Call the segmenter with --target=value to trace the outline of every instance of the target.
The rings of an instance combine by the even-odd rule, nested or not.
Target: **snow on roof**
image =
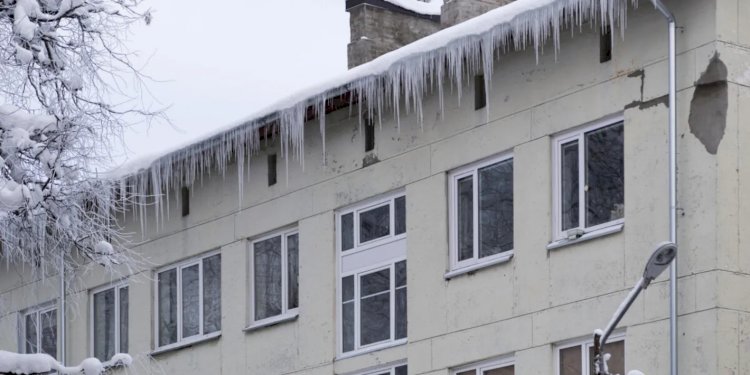
[[[417,0],[383,0],[385,1],[410,11],[421,14],[434,16],[435,15],[441,15],[441,8],[443,4],[443,0],[429,0],[425,1]]]
[[[325,151],[325,109],[327,99],[349,92],[360,113],[379,119],[385,110],[394,111],[397,121],[402,110],[412,111],[422,118],[422,98],[429,89],[436,91],[442,108],[444,80],[450,82],[460,97],[465,77],[484,71],[486,90],[490,90],[494,60],[493,54],[481,54],[482,50],[522,50],[532,46],[538,55],[545,41],[552,38],[555,54],[560,46],[560,33],[563,26],[581,26],[588,20],[593,25],[617,25],[623,34],[629,0],[517,0],[472,19],[435,33],[350,70],[332,79],[309,87],[254,113],[243,121],[220,128],[204,138],[178,148],[161,152],[126,164],[112,171],[108,176],[120,180],[120,188],[130,190],[143,197],[148,193],[160,196],[163,190],[185,185],[190,186],[196,179],[214,168],[223,174],[230,162],[236,160],[240,198],[242,195],[246,158],[260,151],[261,147],[259,129],[271,123],[277,124],[282,155],[302,160],[305,124],[309,107],[318,115],[324,155]]]

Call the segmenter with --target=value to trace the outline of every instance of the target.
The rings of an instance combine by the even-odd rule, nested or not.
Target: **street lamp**
[[[677,251],[676,245],[671,242],[662,242],[652,254],[645,267],[643,274],[641,278],[615,312],[612,318],[604,331],[596,330],[594,334],[594,349],[597,375],[609,375],[609,373],[602,349],[605,345],[610,335],[630,307],[642,290],[646,289],[655,278],[656,278],[669,266],[676,255]]]

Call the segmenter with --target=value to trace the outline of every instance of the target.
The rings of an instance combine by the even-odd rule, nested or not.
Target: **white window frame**
[[[353,248],[343,251],[346,255],[364,251],[391,242],[401,239],[406,237],[408,230],[400,234],[395,234],[395,219],[396,215],[395,208],[395,200],[401,197],[405,197],[405,192],[401,191],[400,193],[390,194],[387,198],[381,197],[369,200],[337,213],[336,217],[337,239],[337,249],[342,253],[341,242],[341,217],[349,213],[353,213]],[[389,234],[385,236],[364,242],[360,243],[360,214],[386,205],[390,207],[389,228]]]
[[[288,252],[287,243],[288,237],[295,234],[298,235],[298,253],[300,250],[299,231],[297,227],[292,227],[273,232],[250,241],[248,245],[249,269],[249,318],[250,324],[244,329],[247,331],[257,328],[295,319],[299,313],[299,306],[289,310],[288,291]],[[254,271],[254,244],[279,236],[281,236],[281,241],[282,292],[282,312],[278,315],[269,317],[259,320],[255,320],[255,291],[254,282],[255,278]],[[299,264],[298,266],[298,277],[299,275]],[[299,304],[299,293],[298,295],[298,306]]]
[[[569,231],[580,231],[578,237],[584,239],[612,233],[621,230],[625,217],[586,228],[585,181],[586,166],[585,161],[585,134],[595,130],[620,123],[624,123],[624,117],[621,113],[596,121],[555,137],[553,144],[553,205],[553,247],[557,243],[576,241],[568,236]],[[578,156],[579,190],[578,194],[579,204],[579,226],[563,231],[561,206],[562,196],[562,185],[561,181],[562,175],[561,164],[562,160],[561,149],[562,145],[575,140],[578,141]]]
[[[408,365],[407,361],[403,360],[405,361],[400,361],[395,363],[370,369],[363,372],[357,372],[350,375],[377,375],[382,374],[387,371],[389,375],[395,375],[396,368],[406,365],[407,367]]]
[[[56,353],[53,354],[47,353],[57,359],[60,347],[59,337],[60,321],[57,304],[54,300],[22,311],[19,315],[20,320],[19,324],[21,328],[19,334],[19,353],[30,354],[42,353],[41,348],[42,335],[41,324],[41,314],[53,311],[56,311]],[[37,353],[26,353],[26,317],[35,313],[37,320],[36,341]]]
[[[515,366],[515,358],[512,356],[504,356],[500,358],[496,358],[492,359],[461,366],[450,371],[451,375],[454,375],[468,371],[474,370],[475,375],[482,375],[486,371],[512,366]]]
[[[555,346],[554,351],[554,355],[555,375],[560,375],[560,351],[566,349],[574,347],[581,347],[581,359],[583,366],[583,373],[579,375],[596,375],[589,373],[589,360],[588,356],[589,350],[593,345],[593,338],[573,340]],[[617,332],[619,333],[612,334],[608,340],[607,344],[610,344],[620,342],[626,342],[625,332]]]
[[[115,354],[121,353],[120,340],[122,333],[120,330],[120,308],[120,293],[123,288],[128,288],[128,292],[130,291],[127,280],[123,280],[118,282],[105,285],[91,290],[89,294],[90,305],[89,310],[90,317],[89,322],[89,332],[90,356],[94,358],[96,350],[94,338],[95,330],[95,324],[94,295],[113,289],[115,293],[114,301],[115,309],[114,308],[115,326]],[[128,331],[129,329],[130,322],[128,322]],[[128,300],[130,298],[130,294],[128,293]],[[130,301],[128,301],[128,306],[130,306]],[[126,336],[129,332],[125,332]]]
[[[214,250],[159,269],[155,272],[154,283],[154,341],[155,353],[166,351],[183,347],[198,342],[203,341],[220,336],[223,329],[223,327],[217,331],[206,334],[203,333],[204,329],[203,322],[203,260],[212,256],[220,254],[221,250]],[[173,343],[161,346],[159,344],[159,313],[158,274],[174,269],[176,269],[177,309],[177,340]],[[198,275],[199,285],[199,334],[184,338],[182,335],[182,273],[182,269],[198,264],[199,271]]]
[[[449,201],[450,251],[450,271],[444,277],[449,278],[458,274],[475,270],[483,267],[508,261],[513,257],[514,249],[512,249],[479,259],[479,197],[478,170],[490,165],[515,159],[512,152],[505,152],[498,155],[464,166],[453,171],[449,175]],[[458,180],[472,176],[473,186],[473,257],[462,261],[458,261],[458,196]]]
[[[381,247],[386,247],[394,243],[401,241],[405,242],[408,230],[401,234],[395,235],[395,199],[406,196],[404,188],[399,190],[381,195],[341,209],[335,215],[337,262],[336,296],[337,306],[336,330],[337,344],[337,358],[342,359],[407,343],[408,337],[395,340],[395,296],[396,292],[395,281],[395,264],[401,261],[407,260],[405,252],[400,256],[396,256],[347,271],[342,271],[342,258],[357,254],[366,255],[368,250],[376,250]],[[391,293],[390,314],[391,319],[390,324],[391,333],[390,340],[360,346],[360,304],[359,277],[390,267],[390,283],[389,292]],[[359,244],[359,214],[387,204],[391,205],[390,222],[390,235]],[[343,318],[342,304],[343,300],[342,279],[352,275],[354,279],[354,346],[354,350],[343,352],[343,332],[342,328]],[[342,234],[341,217],[349,213],[353,213],[353,225],[354,247],[342,252]],[[407,282],[407,299],[408,297],[408,280]],[[394,364],[394,368],[400,366]]]

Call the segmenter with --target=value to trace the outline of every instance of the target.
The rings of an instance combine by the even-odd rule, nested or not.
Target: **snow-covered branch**
[[[0,259],[31,264],[37,269],[69,267],[75,258],[85,257],[105,265],[120,263],[128,259],[116,244],[125,242],[115,220],[123,202],[114,196],[118,193],[113,183],[99,177],[96,170],[107,165],[115,142],[119,142],[127,121],[147,121],[161,114],[127,104],[133,95],[120,88],[140,88],[143,77],[129,60],[130,55],[123,46],[122,37],[132,23],[138,21],[150,22],[150,13],[138,11],[140,0],[0,0]],[[111,102],[114,98],[126,104],[116,105]]]
[[[55,370],[58,374],[70,374],[99,375],[111,368],[118,367],[126,367],[132,365],[132,358],[130,355],[121,353],[114,355],[109,361],[103,362],[95,358],[88,358],[82,361],[78,366],[70,367],[66,367],[61,364],[51,356],[46,354],[21,354],[10,352],[0,350],[0,374],[14,374],[23,375],[48,373]]]

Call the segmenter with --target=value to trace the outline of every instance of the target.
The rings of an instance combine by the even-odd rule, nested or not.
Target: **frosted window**
[[[462,261],[473,257],[473,177],[466,177],[458,180],[458,211],[456,221],[458,240],[458,260]]]
[[[390,339],[390,290],[390,270],[386,269],[362,276],[360,280],[360,289],[361,293],[360,308],[360,319],[361,345],[366,345]]]
[[[395,284],[396,287],[395,292],[395,338],[399,339],[407,337],[407,302],[406,269],[406,261],[400,261],[395,264],[395,273],[396,277]]]
[[[559,375],[582,375],[583,366],[582,368],[581,346],[576,346],[574,347],[567,348],[559,350]]]
[[[360,225],[360,237],[359,242],[364,243],[376,239],[390,235],[390,205],[386,205],[362,212],[361,212],[359,217]]]
[[[129,291],[128,287],[124,287],[119,290],[120,316],[119,328],[120,342],[120,346],[118,352],[127,353],[129,348],[128,328],[129,322]]]
[[[115,354],[116,350],[115,345],[116,341],[115,308],[115,288],[94,294],[94,318],[94,356],[101,360],[108,360]]]
[[[299,233],[292,233],[288,232],[252,243],[254,264],[253,268],[254,312],[254,321],[258,321],[287,313],[298,308],[299,302]]]
[[[625,374],[624,358],[625,356],[624,345],[624,341],[618,341],[616,342],[611,342],[607,343],[603,350],[605,353],[609,353],[611,357],[607,363],[610,373],[615,374]],[[595,357],[593,346],[589,346],[588,350],[589,352],[589,364],[590,374],[595,374],[593,362]]]
[[[504,366],[506,367],[497,368],[489,370],[483,371],[482,375],[514,375],[514,366]]]
[[[159,273],[157,282],[158,290],[158,347],[176,343],[187,339],[194,340],[208,334],[217,332],[221,330],[221,254],[214,254],[183,264]]]
[[[619,123],[595,130],[585,134],[586,153],[585,157],[586,163],[586,227],[593,226],[623,218],[624,188],[624,171],[623,124]]]
[[[408,373],[408,369],[407,365],[403,365],[396,367],[394,370],[394,375],[407,375]]]
[[[561,145],[561,208],[562,230],[564,231],[573,228],[579,227],[579,177],[578,154],[578,140]]]
[[[354,349],[354,335],[355,319],[354,314],[355,310],[354,306],[355,302],[354,299],[354,276],[348,276],[342,279],[342,326],[343,350],[345,353]]]
[[[56,310],[54,310],[40,313],[41,327],[41,335],[40,339],[41,343],[41,352],[56,357],[57,353],[57,319]]]
[[[513,249],[513,164],[511,159],[482,168],[478,170],[479,186],[479,258],[493,255]]]
[[[158,337],[159,346],[162,346],[177,342],[177,270],[173,269],[168,271],[160,273],[158,277],[158,314],[159,320],[158,325],[159,339]]]
[[[259,320],[281,314],[282,310],[282,297],[281,240],[281,236],[277,236],[254,244],[254,266],[255,320]]]
[[[341,216],[341,238],[342,250],[344,251],[352,249],[354,246],[354,236],[353,232],[354,228],[354,213],[349,213]]]
[[[405,196],[401,196],[394,200],[395,216],[395,234],[398,235],[406,232],[406,200]]]
[[[219,254],[203,259],[203,333],[206,334],[221,330],[221,255]]]
[[[37,353],[38,343],[37,327],[38,325],[37,321],[38,313],[33,313],[25,316],[25,353]]]
[[[298,234],[294,234],[287,237],[287,265],[288,275],[287,279],[288,291],[288,308],[291,309],[297,308],[299,303],[298,281],[299,251]]]

